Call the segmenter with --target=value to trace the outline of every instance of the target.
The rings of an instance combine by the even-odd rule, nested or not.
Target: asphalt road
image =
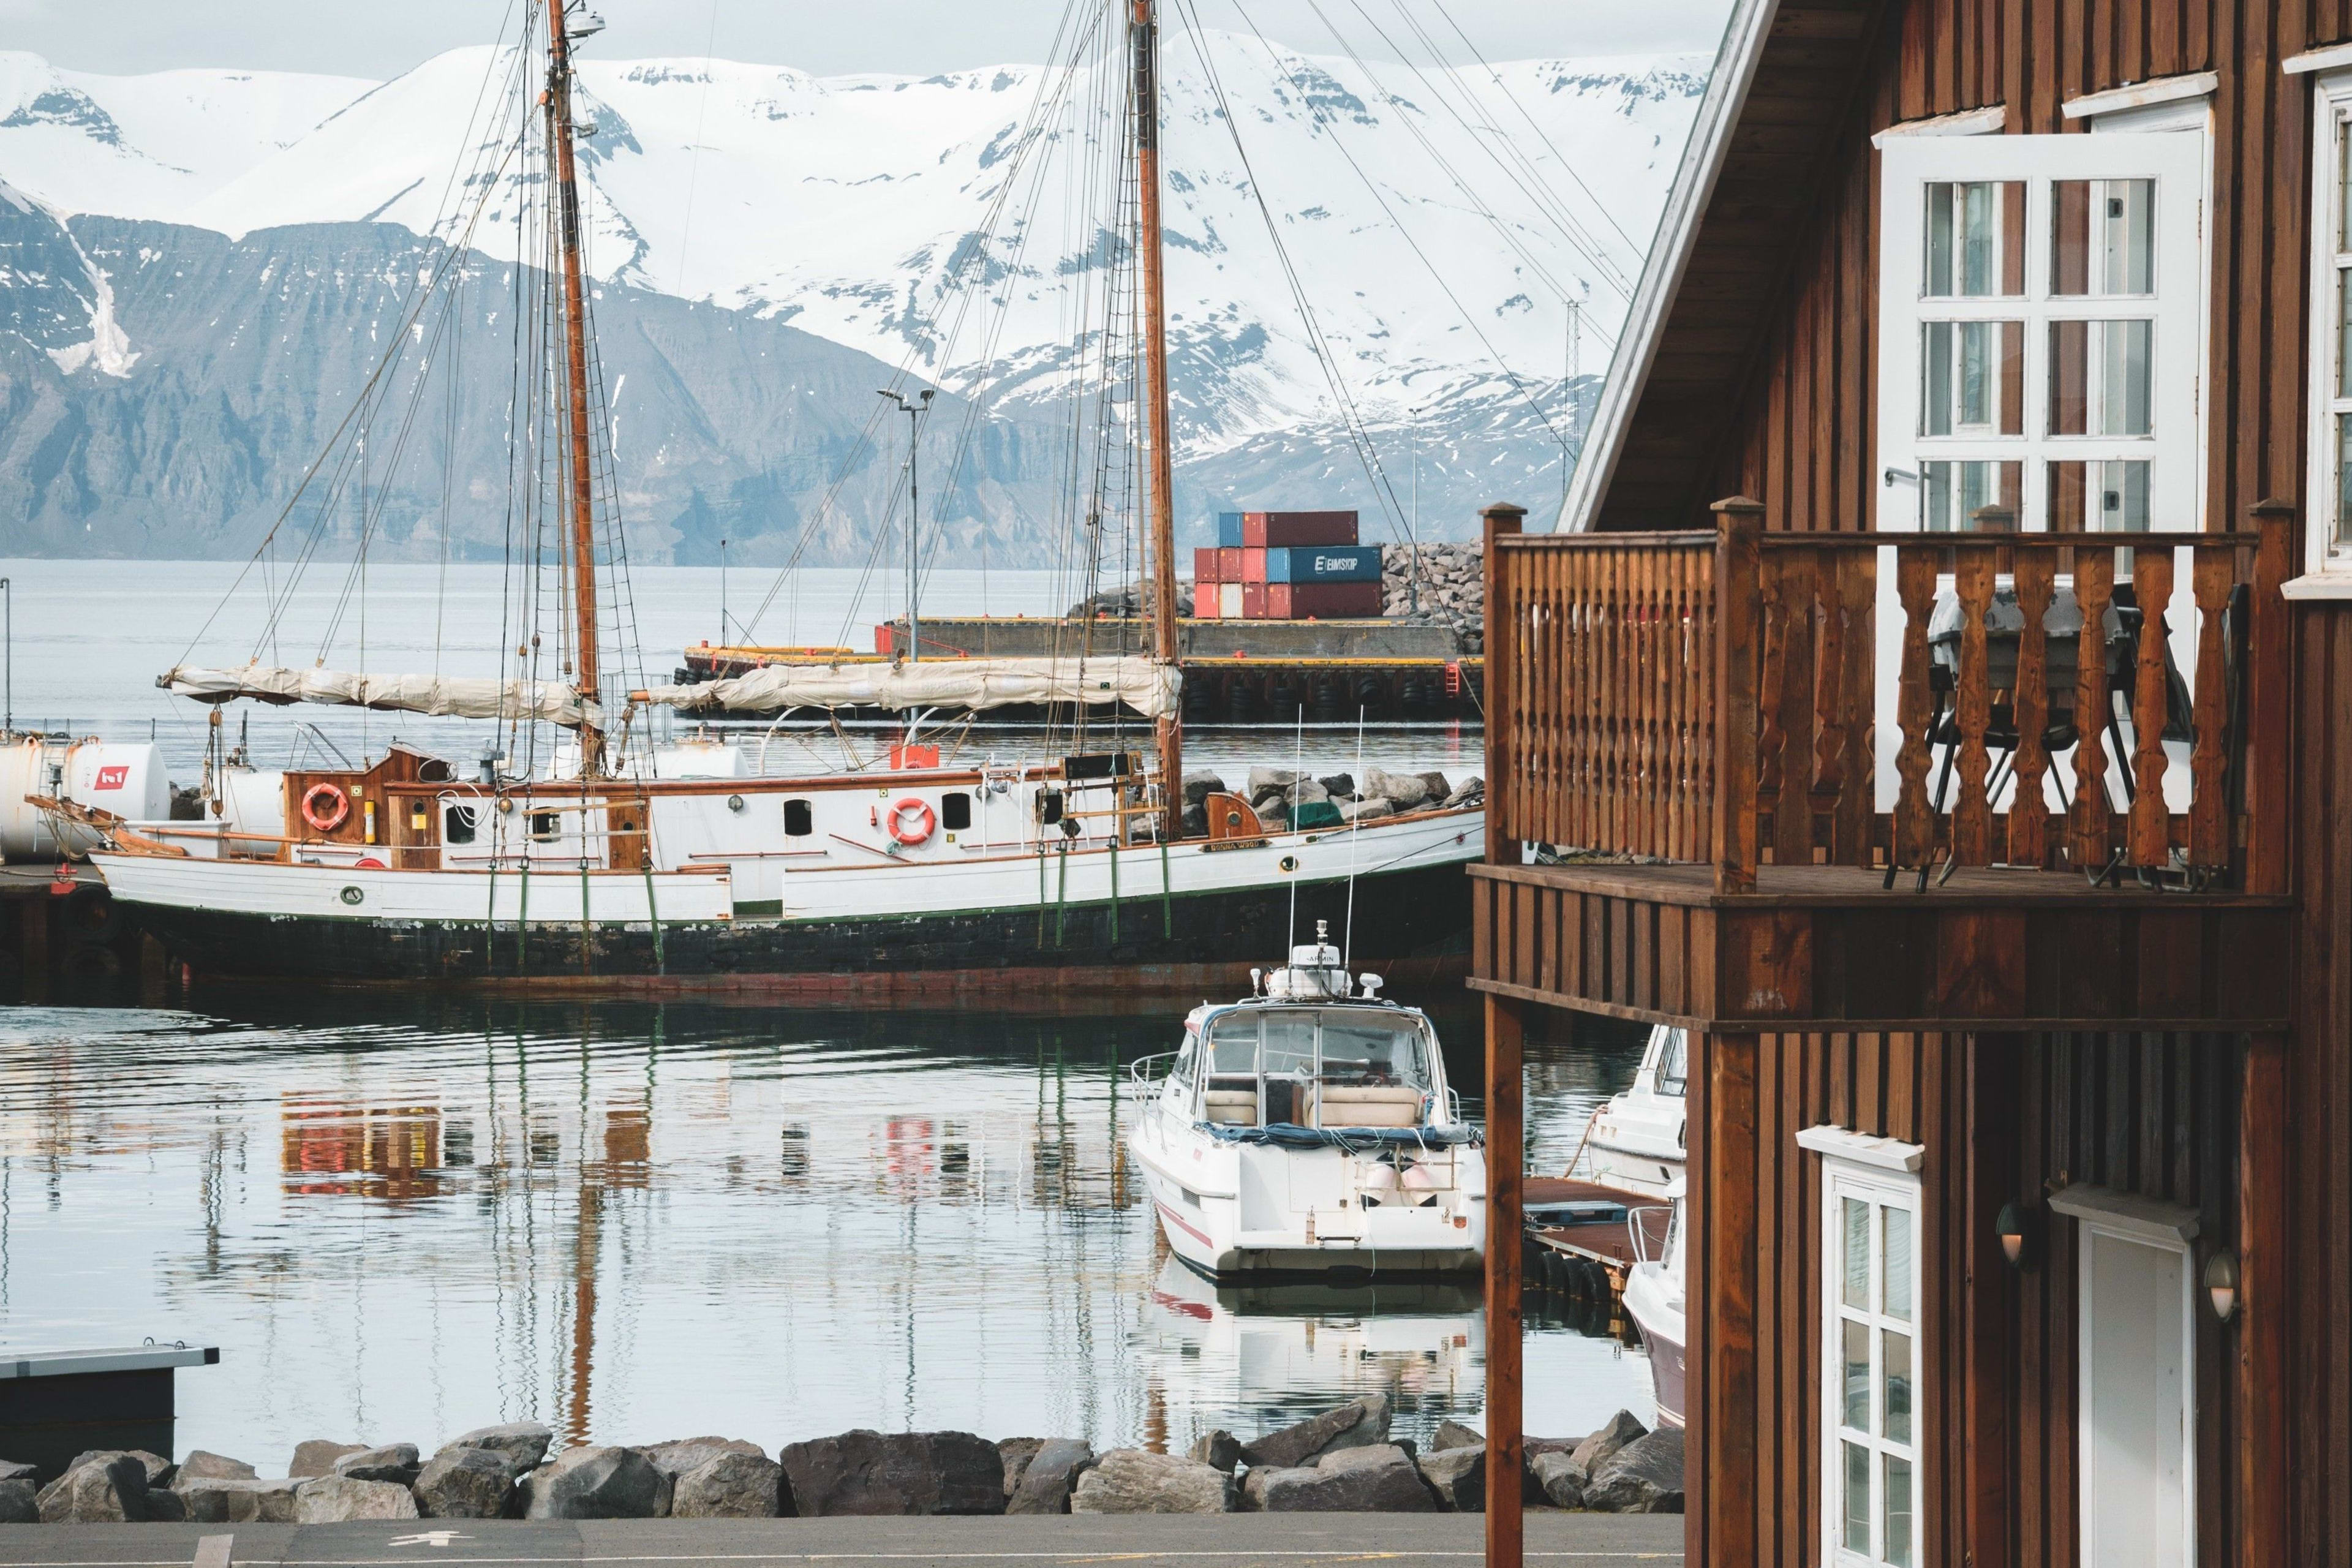
[[[1284,1514],[1278,1515],[662,1521],[579,1522],[426,1521],[313,1525],[67,1525],[0,1527],[0,1566],[22,1568],[454,1568],[469,1563],[515,1568],[644,1564],[650,1568],[812,1563],[996,1568],[1011,1563],[1165,1564],[1167,1568],[1316,1568],[1317,1564],[1391,1561],[1447,1568],[1482,1557],[1482,1521],[1477,1515]],[[1527,1558],[1549,1568],[1684,1563],[1681,1518],[1545,1512],[1527,1518]]]

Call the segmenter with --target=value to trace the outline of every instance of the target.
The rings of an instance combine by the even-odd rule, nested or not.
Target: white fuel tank
[[[50,819],[27,801],[29,795],[64,798],[131,821],[152,821],[169,816],[172,795],[158,748],[152,743],[127,743],[31,736],[0,739],[0,857],[16,861],[85,852],[95,841],[94,835],[68,827],[60,844]]]

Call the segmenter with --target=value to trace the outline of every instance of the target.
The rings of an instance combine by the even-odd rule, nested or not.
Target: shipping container
[[[1220,547],[1239,549],[1244,542],[1244,514],[1237,511],[1216,513],[1217,542]]]
[[[1218,585],[1220,605],[1219,619],[1244,619],[1244,586],[1239,581],[1226,581]]]
[[[1213,584],[1220,580],[1219,570],[1221,552],[1214,547],[1194,549],[1194,578],[1196,584]]]
[[[1266,581],[1266,551],[1259,548],[1245,548],[1241,552],[1242,559],[1241,581],[1246,584],[1264,584]]]
[[[1289,618],[1379,618],[1384,603],[1379,582],[1324,582],[1288,584]]]
[[[1262,619],[1266,617],[1266,586],[1262,583],[1244,583],[1242,586],[1242,617],[1247,619]]]
[[[1326,511],[1276,511],[1265,513],[1263,542],[1269,547],[1288,547],[1319,545],[1351,545],[1359,542],[1359,513],[1353,510],[1329,510]]]
[[[1243,570],[1243,549],[1239,546],[1219,549],[1219,561],[1216,580],[1221,583],[1238,583],[1244,580]]]
[[[1222,585],[1213,582],[1196,582],[1192,613],[1193,619],[1214,620],[1223,618],[1221,613]]]
[[[1267,583],[1378,583],[1381,574],[1381,551],[1378,544],[1271,548],[1265,552]]]
[[[1265,544],[1265,529],[1268,514],[1261,511],[1241,513],[1243,521],[1242,537],[1239,542],[1244,547],[1264,548]]]

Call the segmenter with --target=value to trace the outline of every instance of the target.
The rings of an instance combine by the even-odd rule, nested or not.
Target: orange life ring
[[[350,798],[340,786],[329,782],[321,782],[311,785],[303,797],[300,809],[303,818],[311,828],[321,833],[331,832],[343,822],[350,814]],[[323,799],[332,802],[331,809],[321,811],[319,803]]]
[[[354,868],[366,869],[387,869],[384,861],[371,856],[362,858],[354,863]]]
[[[912,847],[920,845],[931,837],[937,826],[936,815],[932,807],[919,797],[908,796],[894,804],[887,816],[887,827],[890,837],[899,845]]]

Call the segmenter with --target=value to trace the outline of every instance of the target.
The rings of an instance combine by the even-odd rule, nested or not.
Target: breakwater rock
[[[0,1462],[0,1522],[321,1523],[360,1520],[532,1518],[541,1520],[1266,1511],[1481,1511],[1489,1488],[1483,1438],[1467,1427],[1446,1422],[1427,1455],[1392,1433],[1390,1400],[1373,1394],[1245,1441],[1224,1430],[1205,1434],[1185,1456],[1128,1448],[1097,1452],[1085,1439],[1008,1438],[997,1443],[963,1432],[888,1433],[863,1430],[786,1444],[773,1458],[751,1442],[708,1436],[643,1446],[578,1445],[554,1451],[554,1432],[537,1423],[513,1423],[460,1434],[426,1457],[415,1445],[305,1442],[284,1477],[260,1477],[251,1463],[197,1450],[179,1464],[146,1452],[90,1451],[37,1489],[30,1467]],[[1520,1494],[1527,1501],[1610,1511],[1680,1512],[1683,1501],[1683,1445],[1679,1428],[1651,1432],[1625,1412],[1582,1439],[1528,1439]]]

